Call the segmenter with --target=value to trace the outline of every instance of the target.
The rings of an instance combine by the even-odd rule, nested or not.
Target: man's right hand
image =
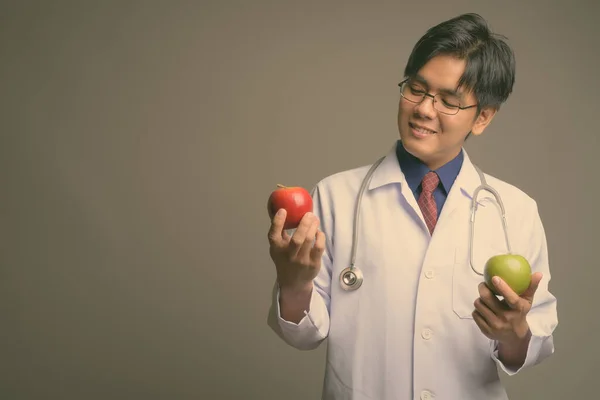
[[[291,237],[283,228],[286,217],[286,209],[282,209],[273,217],[268,234],[268,238],[270,245],[270,255],[276,267],[278,283],[281,291],[290,294],[308,293],[312,288],[312,281],[318,275],[321,265],[321,258],[325,248],[325,234],[318,229],[320,222],[317,216],[310,212],[305,214],[296,230]]]

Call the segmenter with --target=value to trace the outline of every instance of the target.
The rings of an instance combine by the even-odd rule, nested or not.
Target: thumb
[[[536,292],[539,286],[540,282],[543,277],[543,275],[541,272],[537,272],[532,275],[532,278],[531,283],[529,287],[520,297],[526,300],[530,303],[533,303],[533,299]]]

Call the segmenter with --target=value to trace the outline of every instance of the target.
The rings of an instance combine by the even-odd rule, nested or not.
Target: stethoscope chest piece
[[[358,289],[362,285],[363,281],[363,274],[359,269],[351,267],[346,267],[340,274],[340,282],[342,289],[348,291],[352,291]]]

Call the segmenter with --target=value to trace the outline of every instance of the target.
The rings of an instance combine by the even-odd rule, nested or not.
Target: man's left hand
[[[474,303],[475,309],[472,314],[477,325],[483,334],[490,339],[506,344],[517,344],[527,339],[529,334],[529,328],[526,317],[532,306],[534,296],[537,289],[542,278],[542,274],[538,272],[532,275],[532,280],[528,289],[520,296],[515,293],[504,281],[497,277],[493,278],[493,284],[499,294],[505,298],[501,301],[483,282],[479,285],[479,291],[480,297],[476,299]]]

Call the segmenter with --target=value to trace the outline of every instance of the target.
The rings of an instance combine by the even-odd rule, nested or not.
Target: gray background
[[[514,94],[483,136],[468,141],[469,155],[486,171],[522,188],[538,200],[549,243],[553,293],[558,297],[559,323],[555,338],[556,354],[542,365],[506,381],[511,399],[572,399],[596,392],[595,372],[600,348],[596,290],[600,276],[597,253],[598,145],[598,2],[440,1],[415,2],[317,1],[132,1],[60,2],[3,0],[0,10],[0,184],[0,399],[318,399],[321,391],[325,345],[313,352],[300,352],[286,346],[267,328],[266,318],[275,271],[268,256],[266,199],[277,183],[310,187],[325,175],[373,162],[396,141],[397,84],[413,44],[432,25],[463,12],[481,12],[494,30],[507,35],[516,52],[518,68]]]

